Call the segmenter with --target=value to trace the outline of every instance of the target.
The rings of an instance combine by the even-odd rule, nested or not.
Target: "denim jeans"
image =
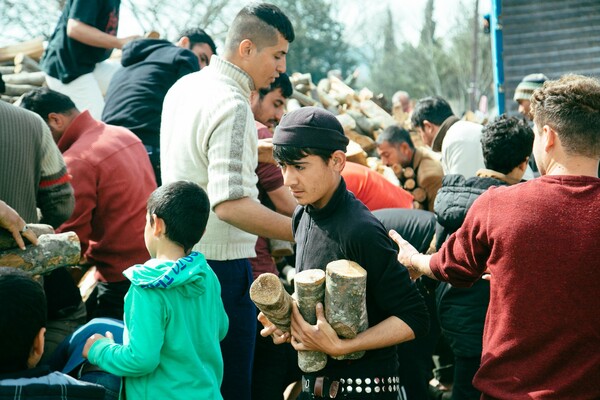
[[[97,371],[98,372],[89,372],[82,375],[79,380],[83,381],[97,384],[103,386],[106,390],[105,396],[105,400],[117,400],[119,397],[120,388],[121,384],[121,378],[110,373]]]

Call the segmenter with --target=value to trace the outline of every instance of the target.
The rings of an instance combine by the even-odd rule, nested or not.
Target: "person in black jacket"
[[[163,100],[170,87],[180,78],[190,73],[195,72],[208,65],[210,59],[216,52],[216,47],[211,37],[201,29],[197,28],[181,32],[179,40],[175,43],[158,39],[148,39],[133,41],[124,46],[121,61],[123,67],[113,76],[105,98],[105,104],[101,120],[108,124],[126,127],[137,135],[146,147],[155,173],[158,186],[160,186],[160,129]]]
[[[467,179],[461,175],[445,175],[435,203],[435,211],[442,229],[438,231],[438,249],[448,236],[460,228],[469,209],[478,196],[492,186],[512,185],[520,182],[526,169],[534,138],[533,132],[526,122],[519,118],[502,115],[483,128],[481,141],[486,169],[479,170],[475,177]],[[472,386],[472,380],[480,364],[483,331],[489,300],[489,281],[479,280],[471,288],[456,288],[442,281],[436,290],[438,314],[442,331],[455,354],[454,380],[452,400],[479,399],[481,394]]]
[[[304,107],[285,115],[276,130],[273,140],[273,154],[283,170],[284,181],[301,207],[297,207],[293,217],[293,227],[296,244],[296,271],[316,268],[324,269],[329,262],[344,259],[356,262],[367,271],[366,304],[369,327],[352,339],[341,339],[325,319],[322,303],[316,306],[317,326],[311,325],[304,320],[295,305],[292,317],[291,336],[275,329],[264,317],[259,317],[266,327],[260,334],[264,336],[273,335],[275,343],[281,343],[290,340],[296,350],[317,350],[329,355],[326,367],[317,372],[304,374],[300,399],[312,399],[329,396],[350,399],[397,399],[401,388],[399,380],[395,345],[425,334],[428,329],[428,315],[422,298],[405,270],[395,259],[396,251],[383,226],[355,196],[347,190],[341,174],[346,161],[345,152],[348,142],[341,125],[330,112],[314,107]],[[363,350],[367,350],[363,357],[355,360],[337,360],[332,357]]]

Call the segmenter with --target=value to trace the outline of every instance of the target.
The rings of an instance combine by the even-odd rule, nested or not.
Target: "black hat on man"
[[[276,129],[273,138],[273,145],[290,146],[304,148],[314,148],[334,151],[340,150],[345,152],[348,144],[349,140],[344,134],[343,127],[335,116],[330,112],[321,108],[315,107],[303,107],[284,115]]]

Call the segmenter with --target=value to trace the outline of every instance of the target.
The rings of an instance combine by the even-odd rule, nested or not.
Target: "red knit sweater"
[[[492,275],[490,302],[484,331],[481,367],[474,379],[474,386],[483,393],[482,399],[600,399],[600,293],[597,275],[600,264],[600,179],[580,176],[546,176],[522,184],[490,189],[473,204],[462,226],[431,259],[430,266],[438,279],[450,281],[455,286],[468,286],[481,275],[487,265]]]
[[[75,195],[75,209],[70,219],[59,227],[58,231],[75,231],[81,240],[82,256],[86,257],[88,262],[97,267],[97,278],[103,281],[114,282],[124,280],[123,270],[134,264],[145,262],[149,257],[144,240],[144,231],[147,199],[156,186],[154,175],[147,153],[141,141],[132,133],[125,128],[108,125],[93,119],[87,110],[73,120],[59,141],[58,146],[62,153],[69,173],[72,177],[72,184]]]

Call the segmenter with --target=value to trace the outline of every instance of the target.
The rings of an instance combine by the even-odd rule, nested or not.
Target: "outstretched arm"
[[[421,276],[424,275],[437,280],[437,278],[433,273],[429,265],[431,255],[425,255],[418,252],[413,246],[394,230],[390,230],[389,235],[396,243],[399,247],[398,257],[398,261],[408,269],[411,279],[415,280]]]

